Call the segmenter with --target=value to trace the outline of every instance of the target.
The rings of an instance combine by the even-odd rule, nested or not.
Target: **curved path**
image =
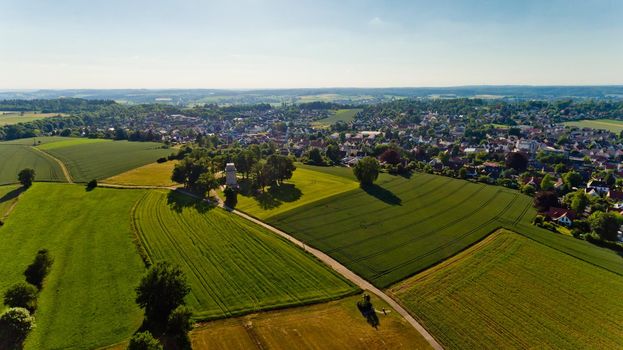
[[[431,347],[437,350],[442,350],[443,348],[421,324],[416,320],[398,303],[388,295],[328,255],[321,251],[307,245],[301,241],[281,230],[262,221],[237,210],[226,207],[221,199],[217,197],[219,202],[219,206],[243,218],[263,227],[284,238],[308,252],[312,254],[330,267],[363,290],[369,291],[375,294],[386,302],[400,314],[427,340]]]
[[[57,162],[61,169],[67,181],[67,183],[71,183],[70,184],[74,183],[69,171],[63,162],[57,158],[46,152],[36,147],[31,147],[32,149]]]

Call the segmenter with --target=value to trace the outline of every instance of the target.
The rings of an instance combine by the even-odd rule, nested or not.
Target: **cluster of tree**
[[[136,289],[136,302],[145,312],[145,323],[147,330],[133,336],[128,346],[128,350],[162,349],[161,345],[151,334],[159,335],[163,334],[176,342],[177,348],[188,348],[190,343],[188,337],[188,333],[192,328],[192,312],[185,305],[184,299],[191,290],[183,272],[178,266],[165,262],[159,262],[149,268]]]
[[[258,188],[264,191],[266,186],[271,186],[274,184],[282,184],[284,180],[290,179],[296,169],[293,159],[291,157],[274,154],[269,156],[266,160],[260,160],[251,167],[250,174],[251,183],[252,183],[254,187]]]
[[[203,157],[197,157],[187,156],[174,167],[171,179],[176,182],[183,184],[184,187],[203,197],[212,190],[218,188],[219,183],[214,174],[213,170],[213,166],[207,158]]]
[[[28,188],[31,186],[35,179],[35,170],[30,168],[26,168],[21,170],[18,174],[17,178],[20,183],[24,188]]]
[[[8,308],[0,317],[0,349],[21,349],[22,344],[28,334],[35,327],[35,321],[32,315],[35,311],[37,307],[37,298],[40,290],[42,289],[45,276],[49,273],[53,260],[47,250],[43,249],[38,252],[32,264],[29,265],[24,273],[27,282],[20,282],[8,288],[4,294],[3,301]]]

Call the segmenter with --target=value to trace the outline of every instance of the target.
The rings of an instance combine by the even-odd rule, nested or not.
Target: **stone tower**
[[[238,186],[237,181],[235,164],[233,163],[227,163],[226,166],[225,170],[226,174],[226,186],[228,187],[232,187],[236,188]]]

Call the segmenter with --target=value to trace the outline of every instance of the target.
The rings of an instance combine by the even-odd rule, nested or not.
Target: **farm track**
[[[46,152],[36,147],[30,147],[30,148],[41,154],[45,157],[54,161],[58,164],[62,171],[67,183],[72,184],[74,183],[70,173],[66,166],[65,165],[61,160]]]

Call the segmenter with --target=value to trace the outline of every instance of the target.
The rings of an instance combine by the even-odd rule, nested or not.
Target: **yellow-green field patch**
[[[169,161],[162,163],[152,163],[123,173],[106,179],[102,181],[103,183],[133,186],[174,186],[178,184],[171,180],[172,170],[179,161]]]
[[[10,125],[19,123],[23,123],[48,118],[50,117],[63,116],[63,114],[55,113],[48,113],[26,112],[11,112],[13,111],[1,112],[0,110],[0,126],[6,125]]]
[[[326,118],[318,120],[312,123],[312,126],[318,128],[325,128],[339,121],[348,122],[352,121],[355,117],[358,112],[362,111],[362,109],[340,109],[335,111],[331,111],[331,115]]]
[[[584,120],[568,122],[565,122],[564,125],[576,127],[581,128],[587,128],[607,130],[612,132],[618,134],[623,130],[623,120],[603,119],[596,120]]]
[[[41,144],[38,148],[45,151],[62,148],[79,145],[83,145],[87,144],[107,142],[112,142],[111,140],[103,139],[79,138],[65,138],[65,139],[53,142],[45,143]]]

